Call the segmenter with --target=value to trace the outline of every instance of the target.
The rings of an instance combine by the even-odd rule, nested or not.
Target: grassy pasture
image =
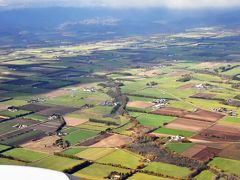
[[[13,160],[5,158],[0,158],[0,165],[17,165],[21,166],[25,165],[25,163],[20,161]]]
[[[61,153],[68,155],[74,155],[79,153],[87,149],[86,147],[81,147],[79,148],[71,148],[64,151]]]
[[[142,173],[137,173],[127,179],[132,180],[138,180],[142,179],[149,180],[170,180],[172,179],[161,177],[155,176]]]
[[[142,157],[136,154],[134,154],[130,152],[123,150],[121,150],[119,149],[102,158],[98,159],[97,162],[102,163],[110,164],[121,165],[125,167],[131,168],[133,169],[137,167],[137,166],[142,163],[140,161]]]
[[[144,170],[150,171],[155,173],[159,173],[161,174],[170,176],[178,178],[186,178],[191,172],[188,168],[182,167],[177,166],[169,164],[157,162],[151,162],[148,166],[143,169]]]
[[[181,130],[172,129],[166,128],[160,128],[155,131],[153,132],[156,133],[164,134],[173,135],[178,135],[186,137],[192,136],[194,133],[192,132]]]
[[[222,119],[222,121],[221,119],[219,123],[226,123],[229,124],[227,123],[234,124],[240,124],[240,118],[238,117],[226,117]]]
[[[0,152],[1,152],[10,148],[10,146],[2,145],[0,143]]]
[[[151,114],[141,114],[141,115],[137,117],[137,119],[140,123],[141,124],[145,126],[153,127],[157,127],[162,126],[165,124],[163,123],[168,123],[175,119],[174,117],[166,116]]]
[[[217,157],[216,157],[208,164],[211,166],[213,166],[219,169],[229,173],[234,174],[238,176],[240,176],[240,172],[238,167],[240,167],[240,161],[236,160],[229,159]]]
[[[106,178],[111,172],[115,171],[121,173],[125,173],[129,172],[129,170],[121,168],[105,165],[97,164],[93,164],[85,168],[80,170],[73,174],[75,176],[87,179],[94,180],[102,180]]]
[[[139,97],[137,96],[128,96],[130,102],[131,101],[140,101],[147,102],[151,102],[155,99],[153,98]]]
[[[193,146],[193,143],[167,143],[165,147],[170,150],[178,153],[182,153],[183,152],[189,148]]]
[[[4,104],[10,106],[22,106],[28,104],[27,101],[23,100],[12,99],[12,100],[7,101],[0,103],[0,104]]]
[[[32,114],[22,117],[25,119],[29,119],[37,121],[43,122],[48,120],[48,117],[46,116],[44,116],[36,114]]]
[[[111,148],[89,148],[76,154],[75,155],[75,156],[85,159],[92,160],[96,160],[101,158],[115,151],[115,149]]]
[[[71,128],[71,131],[73,132],[70,132],[70,129],[65,132],[69,133],[70,134],[67,134],[67,135],[63,137],[63,139],[69,141],[71,145],[73,145],[77,143],[85,140],[92,137],[96,136],[99,132],[100,131],[92,131],[83,129],[75,128]]]
[[[80,125],[76,126],[83,129],[86,129],[98,131],[104,131],[109,128],[116,128],[116,126],[111,126],[111,125],[109,126],[102,123],[87,122],[85,123],[84,123]]]
[[[203,171],[198,175],[193,179],[195,180],[210,180],[215,178],[216,176],[211,172],[207,170]]]
[[[3,111],[1,111],[0,114],[2,116],[6,116],[11,118],[19,116],[24,115],[29,113],[29,111],[21,110],[19,110],[15,112],[11,112],[7,110]]]
[[[3,153],[2,154],[6,156],[8,156],[21,160],[29,162],[33,162],[43,158],[47,156],[47,154],[33,151],[21,148],[17,148],[10,150]]]
[[[72,159],[64,157],[56,156],[54,155],[40,160],[29,164],[30,166],[44,168],[60,171],[65,171],[63,170],[71,169],[73,167],[83,163],[84,161]]]

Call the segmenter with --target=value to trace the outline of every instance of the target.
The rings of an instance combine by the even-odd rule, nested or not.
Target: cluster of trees
[[[154,81],[152,81],[148,83],[147,82],[146,86],[151,87],[158,85],[158,83]]]
[[[129,178],[131,175],[132,177],[133,172],[132,171],[125,173],[123,173],[114,171],[112,172],[106,177],[104,178],[108,179],[112,179],[125,180]]]
[[[66,168],[63,172],[65,173],[72,174],[80,170],[81,169],[85,168],[93,163],[90,163],[92,162],[86,161],[82,163],[71,168],[67,169]]]
[[[115,83],[115,87],[114,87],[107,92],[108,95],[113,98],[115,103],[117,103],[117,104],[113,109],[111,113],[111,114],[115,114],[122,115],[125,113],[125,109],[128,102],[128,98],[127,96],[122,94],[119,85]]]
[[[231,87],[235,89],[240,89],[240,83],[234,83],[234,85],[233,83]]]
[[[240,101],[236,100],[227,100],[223,101],[224,106],[225,105],[228,105],[236,107],[240,107]]]
[[[191,74],[187,74],[183,75],[176,81],[181,82],[187,82],[191,80],[193,79],[191,78],[193,78]]]
[[[121,125],[117,122],[113,121],[101,120],[103,119],[90,118],[89,121],[92,122],[106,124],[107,126],[114,125],[116,126]]]
[[[138,143],[136,140],[134,143],[128,146],[129,151],[130,150],[146,157],[149,155],[154,156],[154,161],[161,162],[163,162],[173,164],[179,166],[187,167],[193,169],[197,169],[202,166],[202,163],[199,162],[195,160],[183,156],[179,154],[173,153],[167,150],[156,142]]]
[[[63,148],[61,149],[65,149],[69,147],[70,147],[70,142],[66,140],[65,140],[62,138],[58,139],[57,139],[53,145],[56,146]]]

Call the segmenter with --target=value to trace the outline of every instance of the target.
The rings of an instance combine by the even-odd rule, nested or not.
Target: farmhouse
[[[90,93],[96,92],[96,89],[94,88],[83,88],[83,91],[86,92],[92,92]]]
[[[8,107],[7,110],[10,112],[17,112],[19,109],[17,107],[11,106],[12,107]]]
[[[178,135],[176,136],[171,136],[170,139],[171,137],[170,142],[174,142],[172,141],[177,142],[184,140],[186,138]]]

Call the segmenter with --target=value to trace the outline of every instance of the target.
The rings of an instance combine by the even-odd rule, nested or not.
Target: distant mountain
[[[186,11],[180,10],[158,9],[114,9],[92,8],[67,8],[54,7],[50,8],[33,8],[9,10],[0,10],[0,37],[6,36],[11,38],[13,42],[17,40],[19,44],[30,43],[37,41],[46,41],[47,37],[51,41],[57,38],[66,41],[81,41],[101,39],[112,37],[158,33],[173,33],[183,31],[188,28],[208,26],[217,26],[234,27],[239,26],[240,13],[239,9],[223,10],[216,10],[216,9],[200,11],[201,10],[190,10]],[[36,37],[40,34],[45,36]]]

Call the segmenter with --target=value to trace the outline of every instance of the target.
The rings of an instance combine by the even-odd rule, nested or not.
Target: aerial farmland
[[[240,32],[214,29],[198,29],[182,33],[178,33],[170,35],[160,34],[149,37],[136,37],[122,38],[118,40],[84,43],[77,45],[14,49],[0,50],[0,113],[0,164],[6,164],[38,167],[61,171],[77,177],[91,180],[106,179],[157,179],[161,180],[178,179],[240,179],[240,173],[239,169],[240,161],[240,64],[239,56],[230,57],[230,55],[239,53],[239,48],[240,42],[231,43],[231,37],[240,37]]]

